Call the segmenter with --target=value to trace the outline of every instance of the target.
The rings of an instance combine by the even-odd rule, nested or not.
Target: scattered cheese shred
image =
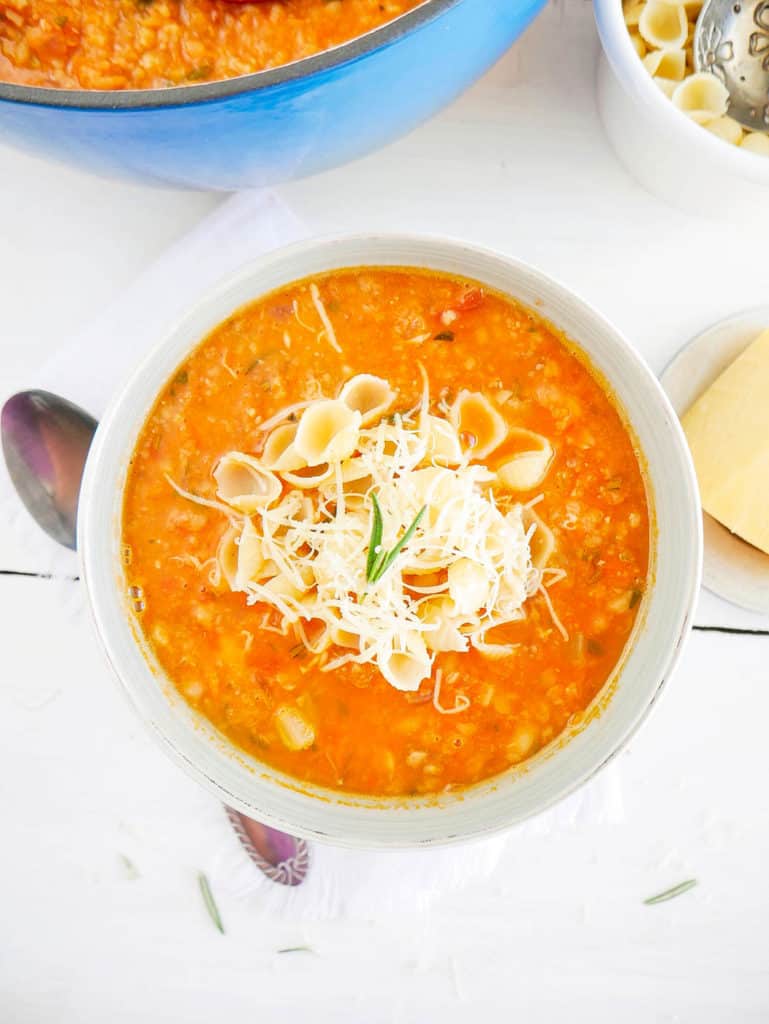
[[[471,702],[467,696],[463,694],[457,694],[453,708],[444,708],[440,702],[440,692],[442,681],[442,671],[438,669],[435,676],[435,681],[432,700],[433,705],[438,712],[445,715],[457,714],[464,711],[469,707]]]
[[[334,350],[341,354],[342,350],[338,343],[334,329],[320,295],[317,284],[314,281],[310,286],[310,293],[314,305],[322,322],[326,338],[329,343]]]

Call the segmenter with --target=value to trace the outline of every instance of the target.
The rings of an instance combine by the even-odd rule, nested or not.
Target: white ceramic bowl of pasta
[[[769,158],[742,149],[720,139],[680,111],[655,83],[638,56],[623,17],[622,0],[594,0],[595,15],[603,49],[597,69],[597,95],[599,112],[607,136],[619,160],[633,177],[651,193],[688,212],[726,220],[747,226],[759,221],[769,221]]]
[[[688,631],[701,574],[701,524],[695,476],[679,423],[658,383],[630,344],[601,316],[559,284],[521,262],[454,242],[428,238],[373,236],[314,241],[287,248],[241,270],[208,296],[158,344],[132,377],[101,423],[90,453],[83,482],[78,528],[82,567],[97,629],[111,665],[138,713],[177,763],[226,803],[259,820],[295,834],[350,846],[377,847],[447,843],[500,830],[546,809],[587,780],[619,750],[644,719],[676,665]],[[121,502],[128,462],[142,424],[160,390],[184,356],[236,308],[295,279],[331,269],[360,265],[417,266],[472,277],[529,305],[577,341],[610,384],[643,450],[656,527],[652,547],[652,580],[626,652],[598,702],[604,705],[581,730],[565,735],[521,767],[464,791],[426,798],[390,799],[342,795],[295,782],[238,751],[188,706],[144,651],[127,605],[120,555]]]

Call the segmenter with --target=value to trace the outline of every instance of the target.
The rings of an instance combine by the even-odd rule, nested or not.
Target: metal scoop
[[[713,73],[722,81],[730,94],[729,115],[746,127],[755,131],[769,131],[769,0],[708,0],[698,18],[694,38],[694,61],[696,70]]]

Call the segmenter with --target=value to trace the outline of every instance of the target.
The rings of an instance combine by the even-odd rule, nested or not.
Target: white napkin
[[[494,873],[508,848],[533,835],[557,836],[561,830],[623,821],[623,805],[617,769],[612,766],[555,808],[501,836],[445,849],[367,853],[314,845],[311,873],[303,886],[290,891],[267,880],[249,863],[219,806],[212,799],[209,835],[209,862],[216,865],[211,877],[217,891],[230,891],[243,900],[255,894],[254,907],[269,911],[277,905],[311,917],[334,915],[343,911],[423,909],[435,896]],[[224,202],[189,234],[170,247],[134,284],[81,334],[59,352],[42,370],[38,380],[25,383],[60,393],[99,417],[130,369],[177,318],[209,288],[240,265],[275,248],[307,236],[307,229],[274,193],[245,191]],[[76,572],[74,557],[53,543],[41,549],[41,536],[19,504],[3,471],[0,481],[0,502],[23,550],[34,548],[38,566],[42,552],[50,573]]]

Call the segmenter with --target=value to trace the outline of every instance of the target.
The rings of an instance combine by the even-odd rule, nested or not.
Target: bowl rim
[[[324,73],[354,62],[395,43],[405,36],[437,19],[466,0],[423,0],[419,5],[376,28],[339,45],[290,63],[244,75],[205,83],[181,85],[154,89],[100,90],[58,88],[24,85],[0,81],[0,100],[23,105],[76,109],[84,111],[171,108],[200,104],[266,90]]]
[[[99,427],[89,453],[80,494],[77,545],[92,618],[99,640],[122,691],[155,739],[180,767],[225,803],[273,827],[307,838],[351,848],[395,848],[449,844],[498,833],[553,806],[582,786],[618,754],[645,721],[679,661],[690,632],[702,575],[702,527],[696,477],[680,423],[656,377],[624,335],[570,288],[522,260],[459,240],[429,235],[374,233],[323,237],[297,242],[240,267],[204,294],[186,314],[160,336],[113,399]],[[183,749],[147,708],[160,688],[130,683],[117,632],[131,633],[132,658],[143,678],[157,680],[131,626],[115,575],[114,523],[97,513],[97,503],[114,503],[116,491],[110,491],[109,469],[120,478],[121,431],[134,442],[148,410],[146,397],[137,411],[136,398],[148,390],[142,383],[146,375],[158,378],[164,355],[174,360],[162,369],[162,380],[205,336],[195,319],[232,293],[236,285],[252,284],[251,302],[272,289],[253,280],[277,267],[317,256],[329,267],[395,265],[441,270],[425,260],[389,262],[381,258],[381,250],[389,245],[417,251],[431,247],[440,258],[476,258],[510,276],[517,276],[570,306],[600,330],[627,366],[632,366],[638,385],[653,402],[655,430],[663,434],[679,475],[676,515],[683,526],[677,557],[684,569],[675,602],[675,612],[655,668],[653,684],[637,679],[642,694],[628,721],[616,724],[614,735],[592,744],[598,748],[585,756],[590,767],[562,773],[547,800],[534,798],[535,808],[509,810],[502,795],[501,811],[493,805],[482,820],[458,828],[454,818],[463,812],[439,806],[439,814],[408,821],[384,800],[345,794],[314,793],[294,781],[288,801],[298,801],[303,819],[275,812],[284,780],[272,778],[259,792],[261,803],[236,791],[189,752],[197,726],[182,726],[171,713],[174,730],[178,725],[188,749]],[[504,775],[450,796],[462,809],[495,793]],[[334,263],[334,247],[352,248],[356,246],[374,249],[373,259]],[[632,636],[614,673],[619,680],[645,633],[639,628]],[[596,734],[588,727],[564,738],[550,753],[561,754],[560,746],[576,749],[584,736]],[[350,806],[362,806],[366,827],[354,827],[343,818]],[[511,282],[507,292],[533,309],[535,304],[519,297]],[[228,740],[228,757],[243,760]],[[163,383],[151,388],[150,407]],[[566,754],[549,760],[565,765]],[[296,273],[285,282],[303,278],[307,273]],[[652,608],[663,599],[652,596]]]
[[[655,85],[634,48],[624,19],[622,0],[594,0],[594,13],[598,31],[604,53],[614,73],[624,87],[648,112],[656,121],[663,123],[668,134],[685,139],[689,145],[699,147],[703,156],[722,165],[725,170],[748,178],[760,184],[769,185],[769,159],[763,156],[730,144],[719,138],[696,123],[675,107],[669,98]],[[691,170],[696,174],[696,165]]]

